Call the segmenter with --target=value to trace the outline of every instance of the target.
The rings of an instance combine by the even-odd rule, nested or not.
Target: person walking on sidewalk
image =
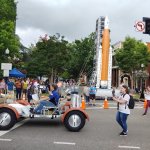
[[[85,85],[83,89],[83,94],[85,98],[87,104],[89,105],[89,89],[88,85]]]
[[[7,86],[7,94],[9,94],[13,100],[15,98],[14,95],[14,86],[15,86],[13,81],[11,80],[13,79],[8,79]]]
[[[0,94],[5,94],[6,92],[6,84],[4,79],[3,79],[1,80],[0,81]]]
[[[113,97],[113,100],[117,102],[118,104],[118,111],[116,116],[116,120],[120,126],[121,126],[123,130],[120,134],[120,136],[127,136],[128,131],[127,120],[129,113],[130,115],[130,110],[128,106],[129,101],[130,99],[128,87],[126,85],[122,85],[121,90],[122,95],[121,96],[117,98],[118,97]]]
[[[89,96],[90,100],[92,100],[93,107],[94,106],[96,106],[95,101],[96,92],[96,88],[94,84],[92,85],[91,86],[89,90]]]
[[[143,115],[146,115],[149,107],[150,107],[150,86],[147,86],[146,90],[144,94],[145,98],[147,101],[146,108],[145,109],[145,113],[144,111]]]
[[[25,78],[22,82],[22,90],[23,88],[22,95],[22,99],[24,95],[25,99],[26,101],[27,99],[27,88],[29,83],[28,82]]]
[[[22,86],[21,80],[19,79],[17,79],[16,83],[15,81],[16,93],[16,100],[21,100]]]

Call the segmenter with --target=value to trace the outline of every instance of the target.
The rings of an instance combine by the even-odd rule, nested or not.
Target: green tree
[[[33,50],[31,54],[31,57],[30,62],[29,62],[27,67],[28,73],[31,76],[41,76],[45,75],[52,78],[61,74],[65,69],[66,64],[69,59],[68,54],[69,56],[69,51],[68,42],[63,39],[63,37],[59,38],[58,38],[54,35],[55,36],[51,36],[47,39],[42,38],[36,43],[36,47]]]
[[[83,39],[79,40],[75,40],[70,46],[71,51],[70,52],[70,60],[68,64],[67,69],[68,70],[71,77],[76,79],[80,77],[79,76],[83,74],[83,73],[87,75],[87,76],[91,76],[90,75],[92,71],[93,65],[94,49],[94,38],[95,40],[94,32],[87,37]]]
[[[80,40],[75,40],[74,42],[70,43],[68,41],[64,40],[64,36],[59,38],[54,35],[49,37],[48,39],[44,38],[41,38],[36,44],[36,46],[31,48],[30,55],[29,53],[30,58],[27,64],[25,65],[29,76],[35,77],[38,76],[44,76],[44,75],[48,76],[52,78],[58,76],[64,78],[72,78],[77,79],[82,73],[86,73],[89,76],[92,71],[94,52],[94,34],[93,32],[90,36]]]
[[[136,70],[140,70],[141,68],[141,64],[144,64],[145,68],[148,64],[150,59],[150,54],[146,45],[140,41],[136,40],[135,38],[127,37],[123,43],[123,47],[120,49],[116,50],[115,58],[116,58],[117,63],[119,67],[123,72],[130,73],[132,76],[132,72]]]
[[[15,35],[16,19],[16,2],[15,4],[14,0],[1,0],[0,3],[0,63],[8,61],[6,57],[5,52],[6,49],[8,48],[10,51],[9,57],[10,59],[9,61],[12,62],[14,56],[18,56],[19,54],[19,46],[20,44],[19,39],[17,35]]]

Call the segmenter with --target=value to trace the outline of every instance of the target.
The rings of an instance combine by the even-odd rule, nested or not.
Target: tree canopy
[[[15,4],[14,0],[1,0],[0,3],[0,63],[4,62],[8,62],[7,55],[6,57],[5,50],[8,48],[10,52],[9,54],[10,62],[14,56],[18,56],[19,54],[19,46],[20,44],[18,36],[15,35],[16,19],[16,2]]]
[[[88,76],[90,76],[92,71],[93,66],[94,50],[94,33],[91,34],[87,37],[83,39],[79,40],[76,40],[72,43],[71,48],[71,57],[70,62],[68,66],[68,69],[70,73],[74,78],[78,78],[80,75],[84,73],[85,74]]]
[[[54,35],[47,38],[42,38],[37,42],[35,47],[33,47],[30,56],[30,60],[27,64],[28,75],[31,76],[37,76],[37,75],[41,76],[45,75],[50,77],[51,75],[66,78],[75,78],[75,79],[79,77],[80,73],[85,73],[89,74],[92,69],[93,62],[94,48],[94,34],[91,34],[90,36],[80,40],[75,40],[74,42],[70,43],[68,41],[64,40],[64,37],[57,37]]]
[[[142,64],[146,67],[148,64],[150,60],[150,52],[149,52],[147,47],[144,43],[140,41],[130,37],[126,37],[125,41],[123,43],[123,47],[121,49],[117,49],[116,52],[115,57],[118,65],[120,69],[124,72],[129,73],[130,73],[131,75],[132,71],[139,70],[141,69],[141,64]]]

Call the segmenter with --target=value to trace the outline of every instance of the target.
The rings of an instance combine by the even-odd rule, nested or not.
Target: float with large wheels
[[[7,130],[13,127],[21,117],[29,118],[33,119],[31,118],[45,117],[49,119],[61,118],[62,121],[65,127],[70,131],[77,132],[81,130],[84,126],[87,118],[88,121],[89,119],[89,118],[86,112],[78,106],[78,108],[76,104],[72,104],[72,102],[70,101],[66,101],[62,106],[60,101],[57,107],[44,107],[42,110],[41,114],[32,114],[30,110],[37,106],[30,105],[27,101],[23,100],[19,100],[9,104],[0,104],[0,130]]]

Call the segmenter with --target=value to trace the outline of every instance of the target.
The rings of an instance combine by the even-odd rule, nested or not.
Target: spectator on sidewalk
[[[83,89],[83,94],[85,98],[86,102],[87,104],[88,102],[88,106],[90,104],[89,101],[90,103],[89,98],[89,89],[88,85],[85,85]]]
[[[114,98],[115,94],[115,87],[113,87],[112,90],[112,95]]]
[[[96,89],[95,85],[93,84],[92,84],[89,90],[89,95],[90,101],[92,101],[93,106],[96,106],[95,103]]]
[[[145,113],[144,111],[143,115],[146,115],[149,107],[150,107],[150,86],[147,86],[147,87],[144,94],[146,101],[147,99],[147,104],[145,109]]]
[[[34,92],[35,94],[39,94],[39,87],[40,83],[39,85],[39,80],[35,79],[33,83],[34,87]]]
[[[32,94],[34,94],[34,89],[32,81],[28,81],[29,83],[27,89],[27,97],[29,104],[32,99]]]
[[[16,100],[21,100],[22,99],[21,95],[22,91],[22,84],[20,79],[17,79],[15,83],[16,91]]]
[[[5,80],[3,78],[0,82],[0,94],[5,94],[6,86]]]
[[[15,86],[13,81],[11,80],[13,79],[8,79],[7,86],[7,93],[11,95],[13,95],[14,98],[14,86]]]
[[[22,87],[23,91],[22,94],[23,92],[22,96],[22,98],[24,94],[25,98],[26,101],[27,97],[27,88],[29,83],[25,78],[22,82]]]

